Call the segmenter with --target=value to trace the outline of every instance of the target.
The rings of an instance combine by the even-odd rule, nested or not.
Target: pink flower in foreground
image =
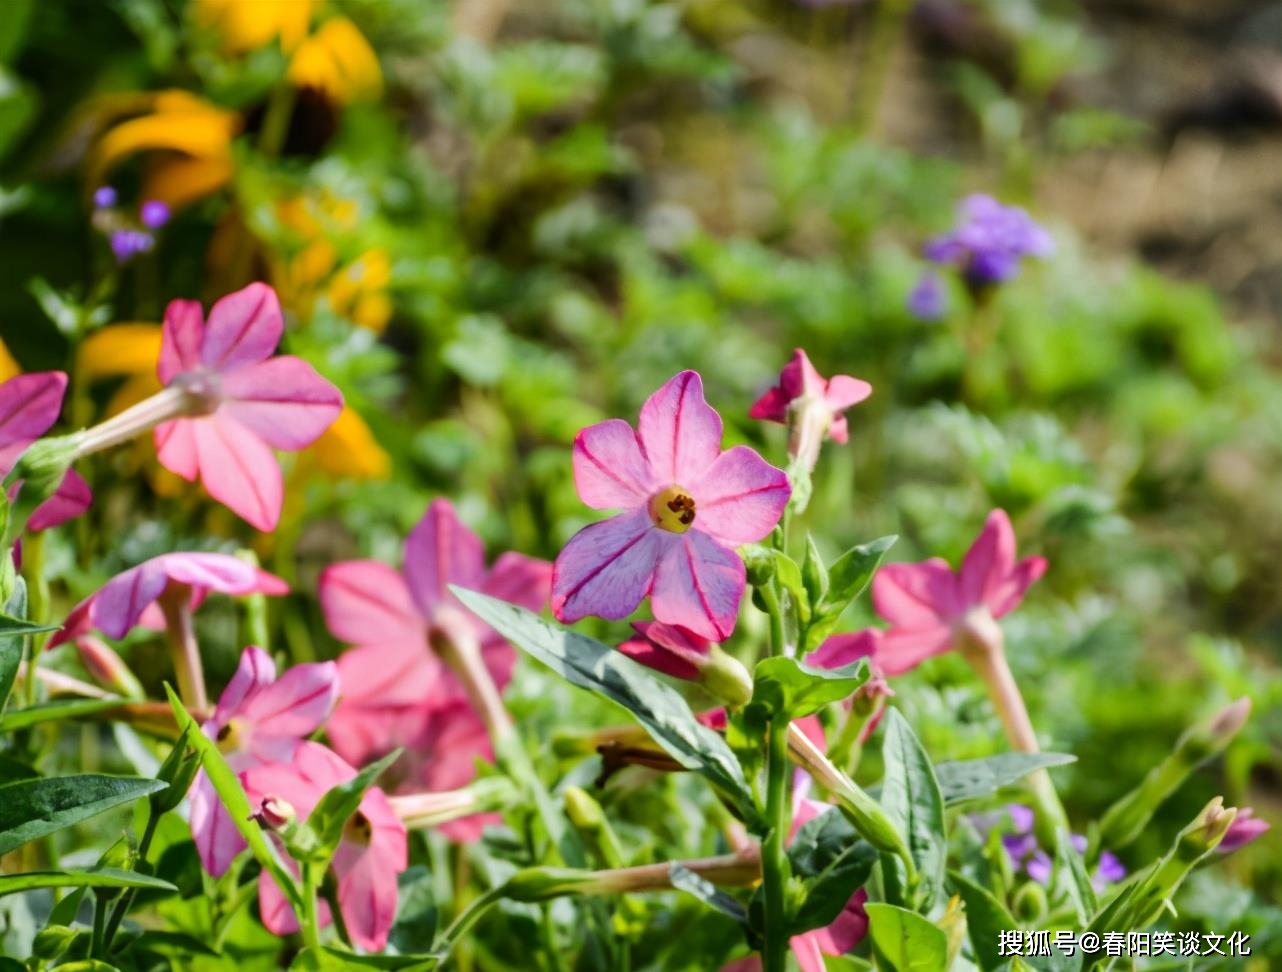
[[[342,394],[302,359],[291,356],[273,356],[283,332],[283,319],[276,293],[263,283],[254,283],[215,302],[205,323],[198,301],[173,300],[166,309],[158,371],[161,383],[184,391],[200,414],[165,421],[156,427],[154,436],[161,464],[190,482],[199,477],[209,494],[259,530],[273,530],[279,518],[283,496],[282,475],[273,449],[296,451],[314,442],[342,411]]]
[[[366,792],[356,814],[349,820],[331,865],[337,880],[337,899],[351,942],[371,952],[383,949],[395,917],[398,897],[398,877],[408,866],[406,829],[381,790],[372,788]],[[302,742],[288,763],[263,764],[241,772],[240,778],[252,805],[291,806],[298,820],[305,820],[327,790],[356,776],[356,770],[324,746],[314,742]],[[265,872],[259,878],[259,905],[264,926],[281,936],[299,930],[296,914],[269,874]],[[319,917],[322,927],[333,920],[327,903],[320,903]]]
[[[0,385],[0,480],[8,476],[26,449],[46,432],[58,419],[67,382],[66,374],[58,372],[40,372],[16,376]],[[86,481],[73,470],[68,470],[54,493],[33,511],[26,525],[27,530],[38,531],[58,525],[83,513],[92,502],[92,494]],[[21,487],[17,484],[10,490],[10,501],[15,498]]]
[[[881,568],[873,578],[872,595],[875,609],[892,627],[885,633],[878,657],[885,675],[898,675],[915,667],[924,660],[958,646],[963,638],[990,639],[996,626],[994,622],[1018,606],[1029,586],[1044,574],[1048,563],[1041,556],[1016,561],[1014,532],[1006,512],[996,509],[988,517],[982,532],[966,554],[959,572],[953,572],[945,561],[936,557],[917,564],[895,563]]]
[[[304,739],[319,728],[332,709],[340,688],[334,662],[299,664],[278,679],[273,659],[260,648],[249,646],[243,651],[237,670],[221,696],[212,717],[201,726],[205,735],[217,743],[233,770],[240,772],[264,763],[291,763]],[[202,769],[197,775],[190,794],[190,824],[196,847],[207,873],[220,878],[246,844]]]
[[[123,638],[136,624],[162,630],[165,622],[156,601],[170,589],[184,586],[190,589],[191,605],[196,606],[211,592],[238,595],[257,593],[281,596],[289,591],[283,580],[230,555],[217,553],[184,553],[160,555],[121,573],[72,609],[61,630],[55,633],[46,645],[51,648],[97,629],[115,639]]]
[[[581,499],[593,509],[624,509],[623,513],[581,529],[565,546],[554,564],[552,608],[559,621],[572,622],[592,614],[614,620],[631,614],[648,595],[656,620],[682,626],[699,637],[721,641],[733,631],[745,583],[745,567],[734,547],[765,538],[779,521],[791,493],[787,476],[744,445],[721,451],[722,421],[705,401],[700,375],[686,370],[668,381],[643,404],[637,430],[615,418],[583,429],[575,439],[573,457],[576,486]]]
[[[551,565],[513,552],[505,553],[487,571],[481,539],[460,523],[450,503],[438,498],[406,539],[403,571],[369,559],[331,565],[320,575],[319,596],[328,627],[338,639],[356,645],[337,660],[344,693],[327,728],[334,749],[344,758],[359,765],[402,745],[415,752],[404,767],[409,785],[449,788],[467,783],[474,775],[473,759],[490,757],[489,745],[458,681],[432,649],[433,637],[449,637],[461,627],[477,637],[485,663],[500,690],[509,682],[515,663],[514,649],[461,605],[448,589],[448,584],[476,590],[535,611],[548,602]],[[438,744],[452,738],[455,745]]]
[[[1229,854],[1252,842],[1271,829],[1270,823],[1255,816],[1252,807],[1241,807],[1215,850],[1222,854]]]
[[[816,370],[803,350],[796,349],[792,358],[782,369],[777,385],[768,390],[750,409],[750,417],[792,426],[793,432],[790,443],[790,455],[807,457],[808,465],[812,469],[824,436],[844,444],[848,437],[847,421],[843,413],[848,408],[868,398],[874,390],[868,382],[845,375],[838,375],[826,380]]]

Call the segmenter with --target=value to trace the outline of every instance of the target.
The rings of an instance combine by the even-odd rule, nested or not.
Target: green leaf
[[[371,969],[399,972],[430,972],[440,964],[437,959],[418,956],[360,955],[325,947],[303,949],[289,966],[290,972],[364,972]]]
[[[80,699],[76,698],[54,701],[4,713],[0,718],[0,732],[9,732],[50,721],[65,721],[89,716],[120,707],[124,699]]]
[[[200,755],[203,769],[237,830],[246,841],[256,860],[270,873],[282,892],[300,914],[303,907],[300,893],[293,877],[283,864],[276,849],[253,819],[254,811],[236,775],[229,766],[214,742],[208,739],[174,692],[167,683],[165,687],[180,730],[189,730],[187,739]]]
[[[699,723],[680,694],[651,675],[643,666],[595,640],[553,624],[524,609],[472,591],[451,587],[456,596],[475,614],[514,644],[573,684],[593,691],[629,710],[667,753],[683,766],[700,774],[728,797],[744,817],[754,821],[758,814],[742,769],[726,742],[716,733]]]
[[[401,754],[402,750],[396,749],[376,762],[364,768],[352,779],[339,784],[327,791],[316,804],[306,821],[318,841],[318,855],[313,859],[316,864],[328,864],[342,838],[347,821],[357,812],[366,792],[374,782]]]
[[[880,967],[896,972],[945,972],[947,964],[947,938],[942,930],[916,913],[884,903],[870,903],[865,907],[869,917],[870,939]]]
[[[797,610],[799,622],[804,625],[811,620],[811,603],[803,579],[801,569],[796,562],[781,551],[772,549],[775,565],[774,576],[791,597]]]
[[[1085,924],[1098,907],[1098,898],[1081,855],[1072,847],[1069,834],[1061,829],[1058,834],[1055,858],[1055,874],[1056,886],[1062,889],[1072,904],[1081,923]]]
[[[821,603],[827,593],[829,585],[828,572],[812,536],[807,532],[806,539],[806,550],[801,569],[803,583],[811,605],[817,605]]]
[[[1059,753],[1031,753],[1011,752],[983,758],[935,764],[934,768],[945,804],[949,806],[970,800],[989,796],[1006,786],[1011,785],[1038,769],[1069,764],[1076,761],[1076,756]]]
[[[887,815],[898,831],[906,837],[910,854],[920,874],[922,904],[927,907],[941,888],[946,856],[946,844],[942,794],[931,763],[907,721],[897,709],[891,708],[886,712],[883,751],[885,774],[880,801]],[[896,864],[893,870],[895,877],[902,878],[902,865]]]
[[[690,894],[711,907],[741,924],[747,924],[747,915],[741,903],[729,894],[719,889],[709,881],[679,863],[675,862],[669,866],[669,879],[673,887]]]
[[[189,934],[171,931],[147,930],[128,940],[128,944],[122,951],[136,954],[141,953],[160,956],[173,956],[177,958],[185,958],[189,962],[192,955],[216,957],[221,954],[204,941]]]
[[[39,778],[40,774],[33,768],[26,764],[0,753],[0,785],[22,780]]]
[[[433,891],[433,876],[427,868],[421,865],[415,865],[403,872],[398,878],[399,890],[396,918],[389,935],[389,945],[394,946],[396,951],[404,955],[430,953],[433,946],[438,924],[438,912]]]
[[[770,719],[780,715],[790,721],[815,713],[828,704],[847,698],[866,682],[868,677],[868,665],[866,659],[860,659],[849,665],[833,669],[817,668],[783,655],[763,659],[754,670],[751,706],[761,706],[769,713]]]
[[[3,710],[15,680],[19,666],[23,658],[24,638],[22,633],[4,629],[4,624],[14,624],[14,618],[24,617],[27,610],[27,602],[25,580],[17,576],[13,592],[4,607],[3,622],[0,622],[0,710]],[[0,555],[9,556],[9,551],[3,550]]]
[[[24,780],[0,786],[0,856],[30,841],[65,828],[125,803],[130,803],[164,786],[156,780],[87,774],[59,778]]]
[[[177,890],[175,886],[166,881],[136,872],[108,867],[95,867],[78,870],[38,871],[7,875],[0,875],[0,896],[40,888],[80,887],[101,888],[142,888],[169,891]]]
[[[0,638],[11,638],[58,630],[59,626],[36,624],[19,618],[13,617],[6,613],[0,613]]]
[[[997,969],[1007,962],[1007,957],[1002,955],[999,948],[1000,932],[1018,929],[1019,925],[1004,904],[989,891],[958,872],[949,872],[948,880],[954,891],[962,896],[965,907],[967,930],[975,955],[981,968],[987,972]]]
[[[830,924],[841,912],[853,894],[866,883],[878,858],[878,852],[859,836],[848,819],[833,809],[821,813],[800,828],[787,851],[793,875],[801,879],[805,895],[790,925],[790,934],[794,935]]]
[[[864,591],[888,550],[898,540],[897,535],[888,535],[850,549],[831,565],[828,574],[829,588],[827,596],[822,603],[822,612],[829,614],[842,611]]]
[[[34,9],[34,0],[5,0],[0,6],[0,63],[12,63],[13,56],[19,51],[26,35],[31,13]]]

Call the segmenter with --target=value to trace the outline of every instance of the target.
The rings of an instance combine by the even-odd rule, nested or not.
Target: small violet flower
[[[278,679],[274,662],[264,650],[251,646],[243,651],[237,670],[219,700],[212,717],[201,726],[205,735],[216,742],[234,771],[241,772],[266,763],[292,763],[304,739],[319,728],[332,709],[339,693],[338,669],[333,662],[297,664]],[[202,769],[194,780],[190,796],[192,834],[204,869],[214,877],[221,877],[246,844]]]
[[[176,299],[166,309],[158,371],[161,383],[184,394],[188,415],[158,424],[154,433],[160,463],[188,481],[200,478],[209,494],[259,530],[273,530],[280,516],[283,494],[282,475],[272,449],[296,451],[314,442],[340,414],[343,402],[340,392],[300,358],[274,354],[283,332],[283,316],[274,290],[256,282],[215,302],[205,323],[199,302]]]
[[[288,592],[288,585],[281,579],[231,555],[216,553],[193,553],[181,552],[158,556],[121,573],[73,608],[60,631],[56,632],[46,644],[49,649],[97,629],[115,639],[121,639],[136,625],[157,629],[164,628],[164,618],[156,602],[167,594],[187,592],[192,607],[199,605],[210,592],[238,595],[256,593],[280,595]]]
[[[117,263],[123,265],[137,255],[148,252],[153,249],[155,242],[154,237],[146,231],[129,228],[120,228],[112,231],[109,235],[109,243]]]
[[[674,376],[644,403],[636,432],[623,420],[613,419],[583,429],[576,438],[573,453],[575,480],[580,498],[593,509],[624,509],[620,514],[581,529],[564,547],[554,564],[551,607],[559,620],[570,623],[592,614],[613,620],[628,616],[649,595],[655,618],[711,640],[724,640],[733,631],[745,583],[745,567],[734,547],[764,538],[778,522],[791,494],[787,476],[744,445],[721,451],[722,421],[704,399],[701,377],[691,370]]]
[[[146,200],[140,208],[139,217],[142,224],[152,230],[158,229],[164,226],[171,217],[170,207],[161,200]]]
[[[118,193],[112,186],[101,186],[93,193],[93,201],[95,208],[102,209],[109,209],[115,206],[118,201]]]
[[[796,349],[792,358],[782,369],[778,383],[759,398],[750,410],[749,417],[788,425],[790,430],[789,453],[792,458],[801,460],[809,470],[814,468],[824,437],[839,443],[847,442],[848,432],[844,410],[870,397],[873,387],[867,382],[845,375],[837,375],[825,380],[816,370],[803,350]]]
[[[898,563],[887,565],[876,573],[872,586],[873,607],[892,627],[884,633],[878,657],[883,673],[892,676],[907,672],[928,658],[959,646],[967,639],[990,645],[1001,633],[994,622],[1018,606],[1029,586],[1044,574],[1048,563],[1041,556],[1016,561],[1014,532],[1005,511],[996,510],[989,514],[981,533],[966,554],[959,571],[953,572],[941,557],[914,564]]]
[[[403,571],[370,559],[333,564],[320,575],[319,597],[329,630],[340,640],[357,646],[338,657],[344,692],[327,730],[335,750],[344,758],[359,765],[402,745],[411,753],[403,767],[407,784],[445,790],[466,784],[475,776],[474,757],[488,758],[491,750],[481,721],[468,702],[462,687],[433,650],[432,639],[467,631],[478,640],[483,661],[500,690],[510,681],[516,658],[512,647],[462,606],[448,589],[451,584],[485,593],[535,611],[547,604],[552,565],[517,553],[504,553],[487,570],[481,539],[464,527],[448,500],[437,499],[406,539]]]
[[[1250,843],[1272,828],[1270,823],[1255,816],[1253,807],[1241,807],[1216,849],[1218,853],[1227,855]]]
[[[398,877],[409,866],[406,829],[380,788],[367,790],[355,815],[347,823],[331,864],[337,883],[337,898],[347,932],[356,946],[375,953],[385,947],[395,917],[398,898]],[[264,763],[241,772],[239,776],[252,805],[270,808],[275,819],[305,819],[328,790],[355,777],[357,771],[329,749],[315,742],[301,742],[287,763]],[[263,871],[259,880],[259,904],[263,924],[276,935],[285,935],[299,930],[297,915],[268,873]],[[322,927],[334,920],[327,903],[321,902],[317,914]]]
[[[911,314],[924,321],[939,321],[946,315],[947,309],[946,295],[943,281],[936,272],[926,272],[919,280],[908,296],[908,309]]]
[[[0,385],[0,479],[7,477],[26,450],[58,420],[67,382],[66,374],[58,372],[39,372],[15,376]],[[26,525],[27,530],[38,531],[58,525],[83,513],[92,503],[92,493],[86,481],[73,470],[68,470],[54,493],[33,511]],[[22,485],[16,483],[10,490],[10,502],[18,495]]]
[[[1014,827],[1014,832],[1002,835],[1002,845],[1014,869],[1040,884],[1048,885],[1053,871],[1052,857],[1040,847],[1033,833],[1035,814],[1030,808],[1018,804],[1006,807],[1006,813]],[[1090,882],[1100,893],[1108,886],[1127,877],[1127,869],[1116,856],[1108,851],[1102,851]],[[1080,854],[1086,851],[1088,843],[1084,835],[1072,834],[1069,839],[1072,847]],[[993,821],[977,820],[982,829],[990,829]]]
[[[1021,208],[1003,205],[989,195],[976,194],[968,197],[961,203],[959,224],[951,231],[927,242],[922,253],[932,263],[958,268],[968,286],[977,289],[1004,282],[1018,275],[1024,257],[1046,258],[1054,253],[1054,244],[1049,234]]]

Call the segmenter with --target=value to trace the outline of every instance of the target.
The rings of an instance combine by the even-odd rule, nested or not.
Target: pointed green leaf
[[[939,763],[934,768],[945,803],[949,806],[969,800],[990,796],[1002,788],[1013,784],[1038,769],[1069,764],[1076,761],[1076,757],[1069,754],[1008,752],[985,758]]]
[[[895,535],[888,535],[850,549],[831,565],[828,572],[829,591],[823,602],[824,613],[840,612],[864,591],[888,550],[899,538]]]
[[[318,840],[318,855],[313,861],[318,864],[328,864],[342,838],[346,823],[358,810],[366,792],[378,777],[400,757],[402,750],[396,749],[376,762],[364,768],[352,779],[339,784],[327,791],[316,804],[306,821]]]
[[[88,774],[57,778],[24,780],[0,786],[0,854],[4,854],[27,842],[73,825],[93,816],[147,795],[165,785],[157,781],[137,778]]]
[[[669,755],[686,768],[701,774],[731,800],[743,816],[753,820],[758,814],[741,767],[723,738],[698,722],[680,694],[653,676],[645,667],[599,642],[549,622],[527,610],[472,591],[451,587],[456,596],[473,612],[512,643],[578,687],[592,690],[630,711]]]
[[[872,947],[878,959],[878,966],[894,972],[945,972],[947,965],[947,937],[942,930],[918,914],[886,903],[870,903],[865,907],[869,917]]]
[[[86,717],[120,707],[123,700],[119,699],[62,699],[21,709],[7,711],[0,718],[0,733],[12,731],[51,721],[64,721]]]
[[[107,867],[97,867],[77,870],[39,871],[8,875],[0,875],[0,896],[38,888],[82,887],[103,888],[142,888],[166,891],[173,891],[178,889],[169,882],[133,871]]]
[[[790,925],[790,934],[794,935],[827,925],[834,921],[856,891],[866,883],[878,858],[878,852],[860,837],[846,817],[834,809],[820,813],[800,828],[787,851],[793,875],[801,879],[804,897]]]
[[[22,633],[0,630],[0,711],[3,709],[11,691],[21,662],[23,658],[24,640]],[[27,604],[25,580],[17,576],[13,592],[4,607],[4,612],[17,618],[25,617]],[[0,555],[9,556],[8,550],[0,550]]]
[[[958,872],[949,872],[948,880],[954,891],[962,896],[965,907],[967,930],[979,967],[987,972],[1000,968],[1007,960],[999,948],[1000,931],[1016,930],[1020,927],[1004,904],[989,891]]]
[[[711,907],[741,924],[746,924],[747,918],[745,910],[739,901],[717,887],[707,880],[679,863],[673,862],[669,869],[669,878],[673,887],[692,895]]]
[[[752,705],[762,706],[773,717],[780,714],[791,720],[815,713],[827,705],[847,698],[866,682],[868,677],[868,665],[866,659],[860,659],[850,665],[833,669],[817,668],[784,656],[776,656],[759,661],[754,671]]]
[[[1076,911],[1080,923],[1084,925],[1098,907],[1098,899],[1081,855],[1072,847],[1069,835],[1061,828],[1057,842],[1055,858],[1055,885],[1063,890]]]
[[[885,771],[880,800],[882,806],[898,831],[906,836],[910,854],[920,874],[921,884],[918,890],[922,905],[929,905],[941,888],[946,856],[946,842],[942,795],[931,763],[907,721],[897,709],[891,708],[886,712],[883,751]],[[896,864],[892,874],[900,878],[899,891],[904,894],[902,865]]]

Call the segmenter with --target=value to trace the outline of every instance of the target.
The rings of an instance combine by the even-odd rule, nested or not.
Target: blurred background
[[[568,448],[578,428],[609,415],[632,419],[647,394],[680,369],[700,369],[729,434],[783,463],[784,430],[748,420],[748,408],[799,346],[825,375],[845,372],[873,382],[875,395],[850,413],[850,445],[825,447],[805,523],[827,555],[884,533],[901,534],[892,559],[959,558],[994,506],[1011,512],[1024,554],[1046,554],[1052,568],[1007,626],[1013,662],[1049,748],[1080,756],[1061,776],[1073,816],[1094,815],[1141,777],[1188,723],[1245,694],[1256,712],[1239,742],[1182,790],[1130,852],[1148,861],[1215,792],[1276,824],[1260,844],[1191,882],[1179,927],[1251,933],[1257,949],[1282,948],[1282,571],[1282,344],[1282,5],[1255,0],[755,0],[460,0],[452,4],[399,0],[3,0],[0,24],[0,370],[69,370],[68,427],[85,426],[152,392],[163,306],[176,296],[210,301],[256,278],[276,286],[288,313],[286,344],[342,387],[349,406],[333,431],[286,465],[289,488],[281,529],[262,537],[156,466],[150,442],[97,457],[85,471],[98,496],[92,512],[52,536],[45,553],[56,602],[65,607],[122,568],[164,550],[249,545],[297,590],[272,619],[281,644],[297,661],[334,654],[313,599],[318,569],[359,553],[397,561],[401,539],[432,496],[448,495],[491,547],[549,556],[590,517],[573,491]],[[959,202],[973,192],[1023,207],[1052,234],[1055,250],[1003,284],[978,290],[946,270],[930,320],[910,300],[929,266],[921,247],[955,224]],[[905,682],[898,696],[937,759],[984,755],[1000,734],[983,696],[956,659],[942,657]],[[532,701],[557,689],[534,675],[513,685],[517,714],[552,724],[559,714]],[[129,661],[156,688],[163,670],[144,643]],[[235,662],[231,640],[211,665],[218,684]]]

